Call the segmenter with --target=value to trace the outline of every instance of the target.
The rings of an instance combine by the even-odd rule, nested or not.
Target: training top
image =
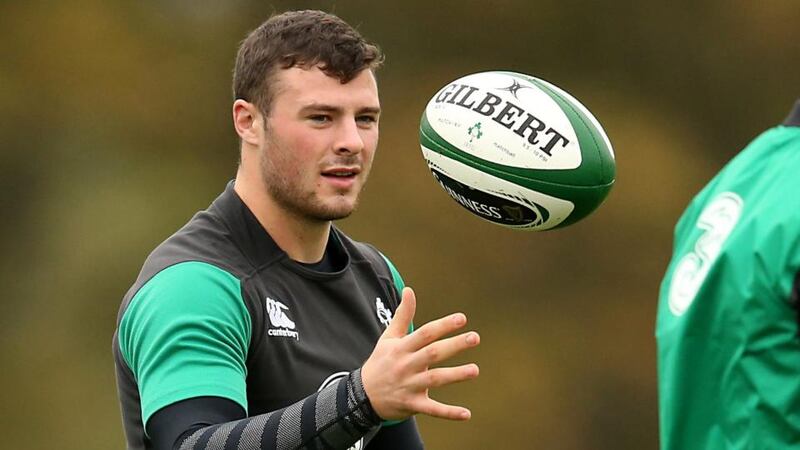
[[[397,308],[403,280],[392,264],[375,247],[352,240],[333,226],[326,252],[332,252],[343,265],[336,272],[321,272],[290,259],[275,243],[233,189],[232,181],[207,210],[198,213],[182,228],[155,249],[147,259],[137,279],[123,299],[112,343],[124,426],[129,450],[151,448],[144,426],[155,411],[182,400],[204,396],[219,397],[235,402],[251,417],[286,408],[283,412],[251,423],[243,422],[193,436],[182,448],[215,448],[216,439],[228,448],[248,448],[248,432],[266,448],[296,448],[307,445],[331,446],[345,438],[373,434],[380,420],[368,404],[360,379],[360,369]],[[313,395],[312,400],[295,403]]]
[[[800,268],[800,104],[799,100],[785,123],[761,134],[724,167],[692,201],[676,225],[673,256],[661,285],[656,325],[659,381],[661,450],[764,449],[800,448],[800,342],[797,311],[797,279]]]

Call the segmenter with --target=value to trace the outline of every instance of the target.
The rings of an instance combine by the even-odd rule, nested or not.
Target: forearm
[[[326,449],[347,449],[365,435],[379,427],[381,419],[374,413],[365,393],[361,381],[360,370],[356,370],[323,390],[280,410],[243,419],[188,430],[175,444],[175,449],[186,450],[234,449],[240,450],[321,448]]]

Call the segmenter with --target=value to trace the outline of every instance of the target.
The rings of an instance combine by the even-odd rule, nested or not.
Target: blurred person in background
[[[233,122],[240,139],[240,164],[235,178],[215,201],[153,251],[121,304],[113,345],[123,421],[129,449],[263,449],[332,448],[417,449],[423,447],[413,415],[419,413],[457,421],[470,418],[469,409],[437,402],[428,396],[428,389],[477,377],[477,365],[431,368],[480,342],[475,331],[446,337],[464,326],[467,318],[459,312],[412,329],[416,299],[390,261],[373,246],[354,241],[331,223],[352,214],[377,149],[380,105],[374,72],[384,60],[380,50],[338,17],[319,11],[294,11],[270,17],[241,43],[235,64]]]
[[[798,330],[798,302],[800,298],[800,103],[799,99],[783,124],[766,131],[755,139],[724,167],[692,201],[675,227],[674,253],[661,286],[656,328],[658,355],[660,414],[660,438],[662,450],[723,449],[779,449],[800,448],[800,334]]]

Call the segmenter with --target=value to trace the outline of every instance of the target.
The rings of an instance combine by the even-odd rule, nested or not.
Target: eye
[[[366,125],[372,125],[376,123],[377,123],[377,117],[369,115],[365,115],[361,116],[358,116],[356,119],[359,124]]]
[[[330,116],[329,115],[319,114],[316,114],[308,116],[308,120],[309,120],[314,123],[319,124],[324,124],[328,123],[332,120]]]

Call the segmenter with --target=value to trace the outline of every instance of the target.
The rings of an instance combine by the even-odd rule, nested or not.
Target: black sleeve
[[[245,412],[239,404],[231,400],[218,397],[197,397],[174,403],[158,411],[152,415],[147,424],[147,429],[150,442],[148,448],[159,449],[177,449],[184,439],[199,429],[207,426],[246,418]]]
[[[364,390],[359,369],[316,393],[280,410],[245,418],[241,407],[228,400],[206,397],[176,403],[156,412],[146,425],[148,433],[154,450],[201,450],[220,449],[251,450],[274,449],[347,449],[364,436],[378,430],[381,420],[372,408]]]
[[[390,426],[383,426],[366,448],[370,450],[423,450],[424,446],[414,418],[411,418],[399,424]]]

